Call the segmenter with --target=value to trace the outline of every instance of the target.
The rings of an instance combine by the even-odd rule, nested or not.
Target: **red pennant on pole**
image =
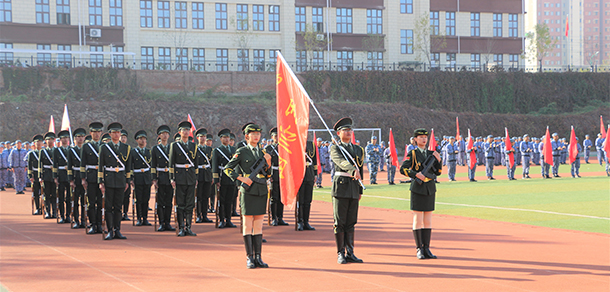
[[[456,141],[462,140],[460,138],[460,136],[459,121],[459,117],[456,116],[456,137],[455,135]]]
[[[315,130],[313,133],[313,139],[314,149],[316,157],[317,173],[317,174],[321,174],[322,172],[322,167],[320,161],[320,157],[317,144],[317,140]]]
[[[506,150],[507,152],[511,150],[513,150],[512,144],[510,140],[509,134],[507,129],[505,126],[505,142]],[[514,152],[511,152],[507,154],[509,158],[510,165],[511,169],[513,167],[515,163],[514,158]]]
[[[48,131],[49,132],[53,132],[54,134],[55,130],[55,125],[53,115],[51,115],[50,120]]]
[[[565,36],[568,37],[569,27],[569,15],[566,15],[566,25],[565,32]]]
[[[605,130],[604,124],[603,122],[603,118],[600,114],[600,132],[602,135],[602,139],[605,138],[606,138],[607,134]]]
[[[389,138],[389,143],[391,160],[391,164],[397,167],[399,167],[398,162],[397,153],[394,139],[392,130],[390,127]]]
[[[552,149],[551,141],[548,126],[547,126],[544,143],[543,148],[544,162],[550,165],[552,165],[553,164]]]
[[[188,115],[188,120],[191,125],[191,129],[189,135],[189,137],[193,137],[194,139],[194,131],[195,133],[197,129],[196,128],[190,115],[189,113]]]
[[[355,136],[355,132],[352,131],[352,135],[351,142],[354,146],[356,143]]]
[[[472,150],[474,147],[474,142],[470,132],[470,129],[468,129],[468,135],[467,150],[470,150],[469,154],[469,168],[472,169],[476,166],[476,153],[473,151]]]
[[[431,133],[429,137],[429,145],[428,150],[432,151],[436,151],[437,145],[437,143],[435,139],[434,133],[434,129],[432,127],[431,132]]]
[[[576,157],[578,153],[578,147],[576,138],[574,128],[575,127],[571,126],[570,143],[569,142],[568,153],[569,157],[568,158],[569,164],[572,164],[575,160],[576,162]]]

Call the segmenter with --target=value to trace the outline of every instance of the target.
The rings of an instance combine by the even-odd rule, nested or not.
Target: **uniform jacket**
[[[212,156],[212,172],[214,183],[220,182],[221,185],[233,185],[236,183],[224,173],[224,169],[226,165],[232,158],[235,153],[234,147],[222,145],[214,149]]]
[[[53,154],[54,148],[42,148],[40,152],[39,163],[38,170],[39,168],[39,174],[40,178],[44,181],[53,181]]]
[[[366,155],[368,159],[368,162],[373,163],[379,163],[381,152],[382,154],[380,146],[381,145],[369,143],[366,147]],[[377,151],[374,150],[376,149]]]
[[[242,174],[245,176],[249,176],[253,165],[254,165],[258,158],[262,158],[265,153],[260,147],[255,147],[245,146],[236,150],[230,161],[225,166],[224,172],[231,180],[236,181],[239,175],[236,169],[240,169]],[[241,193],[246,195],[267,196],[268,192],[267,184],[260,184],[254,182],[248,191],[241,187]],[[266,179],[271,177],[272,170],[271,166],[268,166],[259,173],[259,178]]]
[[[447,155],[447,161],[450,162],[451,162],[456,160],[456,156],[459,151],[458,148],[457,142],[453,144],[449,143],[448,143],[446,147]]]
[[[152,147],[151,152],[152,157],[151,162],[151,174],[153,180],[158,180],[158,184],[163,185],[170,185],[169,168],[169,151],[170,145],[164,146],[161,144]]]
[[[68,155],[68,176],[70,181],[74,180],[77,185],[81,185],[81,176],[80,172],[81,162],[81,157],[82,149],[77,146],[73,146],[75,147],[70,147]]]
[[[519,149],[521,153],[521,155],[525,156],[529,156],[532,152],[532,147],[530,142],[528,142],[522,141]]]
[[[417,173],[423,171],[423,164],[428,156],[433,155],[433,151],[428,150],[424,150],[424,153],[418,149],[416,149],[409,152],[400,169],[400,173],[413,179],[410,188],[411,192],[422,195],[430,195],[436,193],[436,184],[434,180],[424,181],[421,185],[414,181]],[[441,174],[442,170],[442,163],[435,159],[434,166],[437,170],[435,173],[437,176]]]
[[[96,142],[92,141],[91,142],[83,144],[80,157],[81,161],[80,170],[81,178],[86,180],[89,183],[97,183],[98,170],[99,164],[99,155],[100,145],[102,145],[101,141]]]
[[[39,164],[39,158],[40,154],[39,150],[33,150],[28,153],[27,159],[28,161],[28,178],[32,178],[36,181],[38,181],[39,177],[39,168],[38,170]]]
[[[332,145],[330,151],[331,159],[335,168],[335,174],[333,178],[333,184],[331,192],[332,197],[341,198],[358,199],[363,192],[362,188],[357,180],[353,178],[355,172],[359,169],[360,176],[363,177],[364,150],[360,146],[347,143],[340,142],[340,144],[352,157],[358,166],[358,169],[352,164],[348,157],[344,156],[341,149],[336,145]],[[352,176],[348,176],[338,175],[337,172],[343,172]]]
[[[132,177],[135,185],[152,185],[151,164],[151,151],[146,148],[142,149],[137,147],[131,149],[132,163]]]
[[[69,147],[63,148],[65,147],[56,147],[53,152],[53,178],[57,178],[59,182],[69,182],[68,171],[68,163]]]
[[[198,176],[198,180],[201,182],[212,182],[212,172],[211,168],[212,160],[212,154],[213,148],[209,146],[205,145],[197,145],[197,153],[196,158],[198,165],[199,169]]]
[[[24,159],[28,152],[26,149],[20,149],[14,148],[14,149],[10,151],[8,159],[9,161],[9,167],[12,168],[23,168],[27,167],[27,163]]]
[[[551,141],[552,151],[552,155],[555,156],[560,156],[561,154],[561,149],[560,149],[563,145],[564,144],[559,141],[555,141],[553,140]]]
[[[497,150],[496,149],[496,143],[494,142],[490,143],[486,142],[483,145],[483,149],[485,153],[485,157],[488,158],[496,158],[494,157]]]
[[[304,181],[311,182],[315,180],[317,175],[318,166],[317,165],[317,153],[316,148],[313,143],[312,141],[307,141],[306,144],[306,152],[305,150],[306,158],[306,167],[304,177]]]
[[[100,155],[98,167],[98,183],[104,183],[107,188],[125,188],[127,183],[131,181],[131,169],[132,163],[131,148],[129,145],[119,142],[118,151],[115,150],[112,141],[100,147]]]
[[[185,143],[181,141],[173,142],[170,145],[169,166],[170,170],[169,174],[170,176],[170,180],[174,180],[177,185],[195,185],[197,182],[199,169],[196,157],[197,155],[197,146],[192,142]]]
[[[272,170],[272,179],[273,183],[278,184],[279,184],[279,153],[278,144],[270,144],[265,148],[265,152],[271,156]]]

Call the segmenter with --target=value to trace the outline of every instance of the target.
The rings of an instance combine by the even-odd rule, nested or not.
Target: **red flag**
[[[279,154],[279,169],[281,193],[281,201],[291,209],[295,208],[296,202],[296,197],[304,176],[305,170],[305,149],[307,138],[307,134],[309,123],[309,96],[279,51],[278,50],[276,88],[277,119]]]
[[[437,143],[434,136],[434,130],[432,127],[431,132],[431,133],[429,137],[429,145],[428,150],[432,151],[436,151],[437,145]]]
[[[575,160],[576,162],[576,157],[578,153],[578,147],[576,139],[575,132],[573,126],[571,128],[570,141],[568,149],[568,158],[569,164],[572,164]]]
[[[318,175],[322,173],[322,169],[320,161],[320,157],[317,144],[317,140],[315,130],[313,133],[313,141],[314,149],[316,157],[317,173]]]
[[[352,131],[352,135],[351,142],[353,145],[356,145],[355,134],[356,133]]]
[[[607,156],[610,152],[610,142],[607,141],[610,139],[605,139],[603,145],[603,149],[605,152]],[[610,123],[608,126],[608,130],[610,133]],[[609,158],[607,157],[606,157],[607,159]]]
[[[603,121],[603,118],[600,114],[600,132],[602,135],[602,139],[605,138],[606,138],[607,133],[606,133]]]
[[[189,135],[189,137],[193,137],[194,139],[194,132],[196,132],[196,128],[190,115],[189,113],[188,115],[188,121],[189,121],[191,125],[191,129]]]
[[[472,150],[474,146],[474,142],[470,132],[470,129],[468,129],[468,135],[467,150],[470,150],[469,157],[469,168],[472,169],[476,166],[476,155],[475,151],[472,151]]]
[[[543,148],[544,162],[550,165],[552,165],[553,164],[552,149],[551,141],[548,126],[547,126],[544,143]]]
[[[460,138],[459,122],[459,118],[457,117],[456,117],[456,137],[455,135],[456,141],[462,140]]]
[[[566,15],[566,25],[565,32],[565,36],[568,37],[569,27],[569,15]]]
[[[54,120],[52,115],[51,114],[50,121],[48,131],[49,132],[55,132],[55,125]]]
[[[391,160],[391,164],[397,167],[399,167],[398,162],[397,153],[393,135],[392,130],[390,127],[389,138],[389,144]]]
[[[512,144],[510,140],[509,134],[507,129],[505,126],[505,136],[506,134],[505,141],[506,152],[507,151],[513,150]],[[510,165],[511,169],[513,167],[515,163],[514,158],[514,152],[512,152],[507,154],[509,158]]]

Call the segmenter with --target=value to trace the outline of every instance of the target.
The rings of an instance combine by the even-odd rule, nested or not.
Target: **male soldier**
[[[465,164],[465,152],[466,144],[462,136],[460,134],[459,139],[457,142],[458,144],[458,149],[459,153],[457,156],[457,161],[460,166],[464,166]]]
[[[111,141],[111,137],[110,137],[109,133],[104,133],[101,138],[102,144],[105,144],[110,142]]]
[[[600,133],[598,133],[595,143],[596,150],[598,162],[600,165],[601,166],[605,159],[604,160],[604,155],[603,146],[604,138],[602,138],[602,134]]]
[[[331,193],[333,200],[334,231],[337,248],[337,261],[340,265],[349,262],[362,263],[363,261],[355,256],[354,251],[354,228],[357,221],[358,209],[359,201],[363,192],[361,184],[361,178],[363,174],[364,151],[361,147],[350,143],[353,134],[352,129],[352,118],[342,118],[334,125],[334,129],[337,133],[340,139],[339,145],[332,145],[330,151],[331,158],[335,167],[335,174]]]
[[[4,142],[1,142],[0,145],[0,191],[5,191],[6,182],[8,174],[8,160],[7,151],[5,151],[5,146]]]
[[[387,170],[388,184],[391,185],[395,185],[394,181],[396,169],[396,166],[392,164],[391,151],[389,145],[384,151],[384,157],[386,161],[387,166]],[[395,153],[397,156],[398,157],[398,153]]]
[[[559,178],[558,171],[560,163],[561,155],[561,151],[564,147],[559,138],[557,133],[553,133],[552,136],[553,140],[551,142],[552,151],[553,159],[553,164],[552,169],[553,177],[555,177]]]
[[[488,135],[487,137],[487,141],[483,144],[483,150],[485,153],[485,157],[486,175],[489,181],[490,180],[495,180],[495,178],[493,178],[493,172],[495,156],[497,150],[495,149],[497,148],[496,144],[493,140],[493,136],[492,135]]]
[[[151,151],[146,148],[147,144],[147,134],[145,130],[140,130],[135,133],[134,138],[137,142],[138,146],[131,150],[132,162],[133,179],[132,181],[136,206],[135,205],[137,219],[136,226],[151,226],[147,219],[152,181],[151,170]]]
[[[105,198],[105,216],[108,233],[104,240],[121,239],[127,239],[122,235],[120,231],[122,215],[123,195],[129,184],[131,179],[131,147],[121,142],[120,143],[122,125],[117,122],[109,124],[108,129],[112,141],[102,146],[101,145],[99,154],[98,181],[99,186]]]
[[[236,227],[231,221],[233,196],[234,196],[236,185],[234,181],[225,174],[224,167],[230,160],[234,153],[234,148],[229,145],[230,141],[230,129],[222,129],[218,134],[222,145],[214,149],[212,156],[212,172],[215,186],[219,193],[219,198],[218,198],[220,206],[216,212],[219,212],[219,219],[218,228],[232,227]]]
[[[378,144],[380,145],[379,158],[380,156],[379,163],[379,171],[382,172],[386,170],[384,170],[385,164],[385,160],[383,157],[383,152],[384,154],[386,147],[385,148],[385,143],[386,142],[382,141]]]
[[[550,179],[549,173],[550,165],[544,161],[544,147],[545,135],[543,135],[541,139],[541,141],[538,146],[538,150],[540,154],[540,161],[542,178]]]
[[[9,167],[13,169],[14,173],[14,186],[17,194],[24,194],[26,184],[24,175],[26,174],[26,162],[24,158],[28,152],[28,150],[22,148],[22,143],[19,139],[16,142],[16,148],[12,149],[9,155]]]
[[[156,194],[157,208],[157,215],[159,219],[160,225],[157,231],[176,231],[170,224],[171,218],[173,194],[174,190],[171,184],[169,174],[169,159],[170,147],[168,144],[170,129],[168,125],[163,125],[157,128],[157,134],[161,141],[162,142],[151,149],[152,156],[151,169],[153,184],[157,190]]]
[[[279,156],[277,140],[277,127],[274,127],[269,131],[271,144],[270,144],[265,148],[265,152],[271,156],[272,170],[272,176],[271,180],[272,184],[271,189],[270,206],[272,221],[271,226],[285,225],[289,225],[283,219],[283,212],[284,206],[281,200],[280,189],[279,166]]]
[[[181,237],[186,236],[197,236],[191,229],[191,225],[193,216],[193,209],[195,206],[195,189],[197,185],[198,172],[197,155],[197,146],[188,140],[191,128],[191,124],[187,120],[178,124],[178,129],[180,133],[181,139],[170,144],[169,163],[170,173],[170,181],[175,190],[177,210],[177,217],[179,232],[177,236]]]
[[[4,166],[6,169],[6,175],[5,177],[3,186],[7,187],[8,188],[14,188],[13,183],[14,183],[13,178],[13,172],[11,168],[10,169],[10,164],[9,157],[10,153],[14,147],[14,141],[12,144],[10,141],[6,141],[5,144],[6,149],[5,150],[2,154],[0,158],[1,159],[3,160]]]
[[[212,177],[211,167],[212,147],[206,145],[207,137],[207,129],[201,128],[195,132],[198,142],[196,159],[199,169],[198,176],[197,180],[198,180],[196,192],[197,200],[196,213],[196,223],[208,223],[213,221],[207,217],[208,203],[211,191]]]
[[[447,156],[446,147],[449,142],[448,136],[444,135],[443,138],[443,139],[440,144],[441,149],[441,153],[443,164],[443,166],[445,166],[447,162]]]
[[[450,181],[455,181],[456,165],[457,162],[456,159],[459,154],[459,147],[455,141],[455,137],[451,136],[449,138],[449,142],[446,146],[447,159],[448,173],[448,177]]]
[[[39,168],[38,170],[39,162],[40,151],[42,147],[43,136],[38,134],[32,138],[33,143],[37,149],[31,151],[28,155],[28,176],[30,181],[32,185],[32,195],[34,199],[35,203],[36,210],[33,215],[40,215],[42,211],[41,210],[40,201],[41,189],[41,185],[39,179]]]
[[[522,176],[523,179],[528,179],[530,178],[529,174],[529,170],[530,166],[532,150],[533,150],[531,143],[529,141],[529,136],[530,135],[526,134],[523,136],[523,140],[521,143],[519,150],[521,154],[523,171]]]
[[[468,169],[468,177],[470,182],[477,182],[475,178],[475,177],[477,162],[480,150],[478,142],[473,142],[473,147],[470,149],[466,149],[466,156],[465,154],[466,160],[466,165]],[[470,169],[471,161],[471,157],[470,153],[473,152],[475,153],[474,164],[474,165],[471,170],[471,167]],[[478,136],[477,139],[478,141]]]
[[[52,158],[54,149],[55,135],[52,131],[45,134],[44,138],[47,144],[47,148],[42,149],[39,159],[39,164],[38,168],[40,172],[39,179],[44,186],[45,204],[45,219],[56,218],[56,186],[53,177],[53,160]]]
[[[34,145],[29,142],[30,141],[25,141],[23,144],[23,149],[25,149],[25,156],[23,159],[25,165],[26,165],[24,170],[23,173],[23,177],[25,182],[25,186],[29,188],[31,187],[31,182],[30,184],[29,178],[27,172],[27,156],[30,151],[34,148]]]
[[[73,191],[72,192],[72,199],[74,203],[73,208],[73,216],[74,220],[72,228],[85,228],[86,220],[86,215],[84,211],[81,215],[82,218],[79,219],[79,204],[83,206],[86,204],[85,191],[81,178],[82,176],[80,172],[82,159],[81,156],[84,140],[85,141],[86,130],[82,128],[77,128],[73,133],[75,146],[69,148],[68,156],[68,178]]]
[[[59,224],[66,223],[70,223],[71,211],[70,183],[68,175],[68,169],[69,163],[68,159],[70,140],[70,132],[66,130],[62,130],[58,134],[61,143],[60,147],[56,147],[53,152],[53,178],[58,190],[57,194],[59,201],[59,209],[60,215]]]
[[[584,155],[584,159],[586,164],[589,164],[589,160],[590,152],[592,145],[592,140],[591,142],[590,137],[587,133],[587,135],[585,135],[585,140],[583,141]]]
[[[540,165],[540,154],[538,146],[539,146],[539,139],[536,137],[532,137],[533,143],[531,144],[532,148],[532,154],[530,160],[532,162],[536,165]]]
[[[477,164],[481,166],[485,165],[486,160],[484,148],[483,150],[484,143],[483,138],[484,137],[480,136],[478,137],[477,138],[477,145],[479,152],[478,150],[477,161],[478,162]]]
[[[123,215],[121,220],[124,221],[129,221],[130,219],[128,216],[130,202],[131,186],[130,184],[126,190],[125,190],[123,198]],[[127,144],[128,136],[128,132],[122,128],[121,133],[120,142],[124,144]]]
[[[560,157],[560,163],[562,164],[566,164],[567,158],[567,145],[566,138],[561,138],[560,140],[562,147]]]
[[[521,140],[521,137],[512,137],[517,141],[513,143],[513,147],[515,150],[515,157],[514,155],[516,165],[521,164],[522,160],[522,154],[520,150],[521,149],[521,145],[525,142]],[[528,146],[529,148],[529,145]]]
[[[326,162],[325,158],[323,154],[323,150],[325,152],[327,151],[325,147],[323,147],[322,139],[317,137],[316,142],[316,146],[320,159],[320,166],[324,172],[326,166]],[[316,174],[316,188],[322,188],[322,172],[318,173],[320,174]],[[268,150],[267,153],[271,153]]]
[[[209,213],[213,213],[215,212],[214,208],[215,204],[215,193],[216,192],[212,191],[211,192],[209,196],[209,206],[207,212]],[[213,147],[213,135],[209,133],[206,136],[206,138],[205,145],[209,147],[213,150],[212,145]],[[212,190],[215,188],[215,187],[212,182],[212,187],[211,185]],[[211,159],[211,155],[209,158]]]
[[[102,194],[97,181],[99,162],[99,151],[102,144],[100,141],[102,134],[103,124],[99,122],[92,122],[89,126],[91,141],[82,146],[80,158],[81,158],[80,168],[81,182],[82,186],[86,189],[88,204],[88,215],[90,227],[86,234],[91,234],[102,233],[101,219],[102,213]]]
[[[507,178],[510,180],[517,180],[514,178],[514,174],[517,166],[516,157],[515,153],[519,151],[515,147],[511,147],[510,151],[507,149],[506,144],[505,144],[501,146],[501,148],[504,154],[504,158],[505,160],[504,165],[506,166],[507,170]],[[513,154],[513,164],[511,167],[510,162],[510,154]]]
[[[366,153],[368,162],[368,166],[370,178],[370,184],[377,184],[376,179],[379,164],[380,156],[382,152],[380,151],[380,147],[377,143],[377,137],[372,135],[371,139],[371,143],[366,146]]]
[[[580,154],[582,150],[582,148],[580,144],[578,143],[578,139],[579,138],[575,137],[576,141],[577,152],[575,158],[575,159],[571,164],[571,174],[572,178],[578,177],[578,178],[582,177],[579,175],[580,163]]]
[[[501,141],[501,137],[495,137],[494,140],[494,144],[496,148],[496,150],[494,153],[494,165],[497,166],[501,165],[503,161],[502,160],[504,154],[501,150],[503,146]]]
[[[313,194],[313,189],[315,177],[317,170],[317,165],[316,163],[317,159],[315,147],[312,141],[307,141],[305,154],[306,162],[306,166],[303,180],[298,192],[297,231],[310,230],[314,230],[316,229],[309,224],[310,211]]]

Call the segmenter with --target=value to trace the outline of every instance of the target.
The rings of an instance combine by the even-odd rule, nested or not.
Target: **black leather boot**
[[[165,231],[165,221],[164,211],[163,207],[159,206],[158,206],[156,211],[157,213],[157,218],[159,222],[159,226],[157,230],[159,232]]]
[[[346,253],[346,259],[348,262],[357,263],[363,263],[363,260],[356,257],[354,253],[354,232],[346,232],[345,235],[345,243],[346,249],[345,247]]]
[[[114,232],[114,238],[117,239],[127,239],[126,237],[121,234],[120,229],[115,229]]]
[[[252,269],[256,268],[255,260],[254,259],[253,246],[253,242],[252,235],[245,235],[243,236],[244,240],[244,243],[246,251],[247,261],[247,267],[248,269]]]
[[[437,256],[436,256],[430,252],[429,246],[431,238],[431,229],[429,228],[423,228],[425,229],[421,229],[422,239],[422,243],[424,251],[424,254],[427,259],[437,259]]]
[[[113,231],[111,230],[109,230],[105,238],[103,239],[106,240],[112,240],[114,237]]]
[[[338,255],[337,259],[337,263],[342,264],[346,264],[347,262],[346,258],[345,257],[345,236],[344,232],[337,232],[336,234],[335,232],[335,237],[337,249],[337,255]]]
[[[306,230],[315,230],[315,228],[310,225],[309,222],[310,213],[311,205],[309,204],[303,206],[303,229]]]
[[[178,227],[177,225],[178,231],[177,236],[180,237],[186,236],[186,229],[184,223],[184,217],[181,211],[178,211],[176,215],[177,215]]]
[[[191,230],[192,216],[192,212],[186,212],[186,225],[185,229],[186,235],[191,236],[196,236],[198,235]]]
[[[262,254],[262,234],[257,234],[259,235],[252,235],[253,244],[253,248],[255,257],[255,263],[256,267],[266,268],[270,267],[267,264],[262,261],[261,252]]]
[[[164,210],[164,216],[165,216],[164,220],[165,224],[165,230],[172,231],[176,231],[176,229],[175,228],[171,226],[171,221],[172,207],[170,206]],[[176,213],[178,213],[177,211]]]
[[[420,229],[415,229],[417,230],[413,230],[413,234],[416,246],[417,252],[417,258],[420,259],[426,259],[425,252],[423,248],[422,239],[422,230]]]

